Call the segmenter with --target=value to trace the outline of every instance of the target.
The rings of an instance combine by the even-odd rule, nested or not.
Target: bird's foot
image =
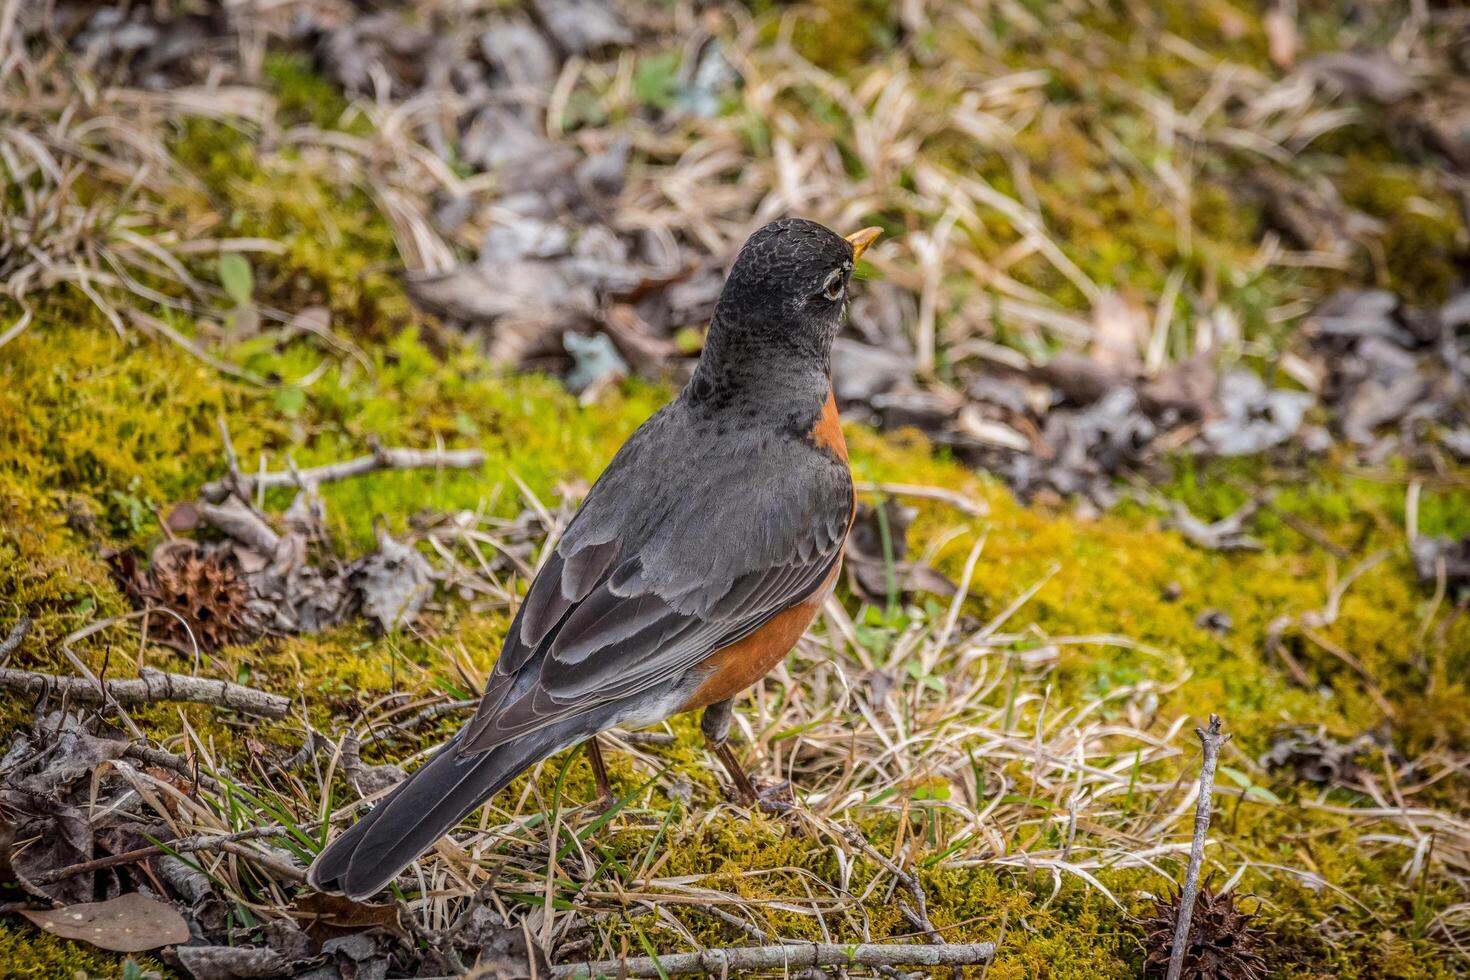
[[[769,782],[762,779],[763,785],[759,786],[752,780],[739,763],[727,743],[719,742],[712,746],[717,757],[725,767],[732,780],[730,796],[736,803],[751,808],[757,808],[769,814],[784,814],[793,811],[796,805],[790,782],[785,780]]]
[[[753,781],[745,787],[732,787],[730,794],[733,801],[747,808],[756,809],[771,815],[782,815],[790,813],[795,810],[797,805],[790,782],[786,780],[774,781],[760,780]]]
[[[779,815],[790,813],[796,809],[797,804],[791,783],[787,780],[763,781],[766,785],[757,784],[757,793],[755,805],[768,814]]]

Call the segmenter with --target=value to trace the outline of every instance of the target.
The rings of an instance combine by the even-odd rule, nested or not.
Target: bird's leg
[[[604,813],[615,804],[617,799],[611,788],[606,767],[596,735],[594,735],[583,744],[585,744],[596,787],[601,799],[599,806]]]
[[[735,794],[742,804],[748,806],[756,804],[760,795],[727,743],[720,743],[712,747],[715,754],[727,771],[735,785]]]
[[[768,812],[785,812],[791,809],[791,804],[781,794],[787,787],[781,784],[765,792],[759,791],[736,757],[727,742],[733,714],[733,698],[707,706],[701,718],[701,729],[712,750],[729,774],[734,784],[735,794],[743,805],[750,806],[755,805]]]

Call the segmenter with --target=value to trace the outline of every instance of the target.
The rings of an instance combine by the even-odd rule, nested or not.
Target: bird
[[[585,742],[600,792],[611,798],[596,735],[610,728],[645,729],[681,712],[702,709],[701,731],[745,805],[765,802],[727,744],[735,699],[774,668],[796,644],[833,588],[855,512],[854,486],[831,380],[831,350],[845,314],[854,264],[881,232],[872,226],[845,237],[814,221],[784,217],[754,231],[737,254],[716,303],[699,361],[680,393],[633,432],[599,477],[526,590],[473,716],[441,749],[317,855],[307,875],[311,886],[359,900],[371,897],[516,776],[554,754]]]

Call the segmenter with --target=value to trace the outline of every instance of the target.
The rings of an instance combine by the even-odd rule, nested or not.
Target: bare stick
[[[266,522],[264,518],[238,497],[218,505],[202,502],[197,505],[199,516],[207,523],[234,540],[242,543],[267,556],[273,556],[280,542],[280,537]]]
[[[945,488],[925,485],[879,482],[854,481],[854,491],[860,493],[878,493],[896,496],[931,500],[947,504],[970,516],[986,516],[990,513],[988,503]]]
[[[375,447],[372,454],[345,461],[297,471],[276,471],[238,477],[239,491],[248,497],[259,488],[268,489],[285,487],[312,486],[354,477],[380,470],[430,468],[474,469],[484,464],[485,458],[483,451],[477,449],[457,450],[427,450]],[[208,483],[201,489],[201,496],[208,501],[218,503],[236,489],[233,481],[227,479]]]
[[[833,966],[926,966],[930,967],[975,965],[988,962],[994,956],[995,944],[987,942],[970,944],[924,945],[902,944],[842,944],[795,943],[777,946],[735,947],[661,956],[656,961],[650,956],[592,963],[554,966],[550,975],[557,980],[579,980],[600,976],[649,977],[698,974],[718,976],[736,976],[758,971],[800,969]]]
[[[219,781],[207,773],[200,771],[186,759],[173,753],[141,744],[131,744],[124,751],[124,757],[132,758],[145,764],[169,770],[208,789],[217,791],[220,787]]]
[[[1230,515],[1213,522],[1207,522],[1197,517],[1180,501],[1169,501],[1172,517],[1169,523],[1193,544],[1206,550],[1223,551],[1261,551],[1264,546],[1262,542],[1249,534],[1246,529],[1266,502],[1258,497],[1247,502]]]
[[[306,870],[274,855],[242,843],[230,842],[221,842],[216,845],[217,849],[234,855],[248,861],[280,878],[299,884],[306,884]]]
[[[28,616],[22,615],[16,622],[4,639],[0,641],[0,658],[6,658],[16,649],[27,634],[32,624],[32,619]]]
[[[1230,734],[1222,734],[1220,717],[1211,713],[1208,728],[1202,729],[1196,728],[1196,734],[1202,743],[1203,757],[1191,850],[1185,881],[1182,888],[1166,980],[1179,980],[1189,943],[1189,931],[1199,888],[1199,879],[1211,817],[1211,803],[1216,770],[1220,748],[1231,738]]]
[[[131,864],[168,853],[182,854],[208,850],[223,849],[224,845],[265,837],[286,836],[289,832],[285,826],[271,825],[223,835],[195,835],[178,839],[162,844],[149,845],[129,851],[90,860],[62,868],[44,872],[31,879],[33,884],[44,885],[75,876],[117,866]]]
[[[922,933],[928,942],[936,946],[945,945],[945,941],[928,916],[926,898],[922,884],[917,875],[907,870],[888,858],[871,845],[856,828],[848,827],[845,833],[846,840],[863,851],[887,869],[898,882],[904,885],[914,898],[915,905],[911,907],[902,901],[896,903],[901,913],[913,928]],[[958,965],[950,964],[957,978],[962,974]]]
[[[401,731],[412,731],[423,725],[449,715],[468,710],[478,706],[480,698],[447,701],[429,705],[403,720],[392,722],[393,727]]]
[[[0,690],[37,695],[57,692],[75,703],[125,707],[169,701],[209,704],[261,717],[280,718],[289,712],[291,703],[288,698],[224,681],[163,672],[144,668],[137,679],[108,680],[100,690],[97,681],[0,667]]]

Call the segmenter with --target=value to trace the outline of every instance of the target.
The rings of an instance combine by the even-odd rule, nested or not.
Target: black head
[[[749,335],[767,349],[789,347],[818,357],[828,350],[839,328],[854,257],[854,247],[837,233],[815,222],[790,217],[765,225],[749,238],[738,255],[720,296],[710,332]]]
[[[873,229],[846,239],[819,223],[789,217],[767,224],[749,237],[735,261],[720,296],[695,382],[697,387],[757,380],[763,376],[798,373],[827,377],[831,348],[841,324],[854,260],[877,234]]]

